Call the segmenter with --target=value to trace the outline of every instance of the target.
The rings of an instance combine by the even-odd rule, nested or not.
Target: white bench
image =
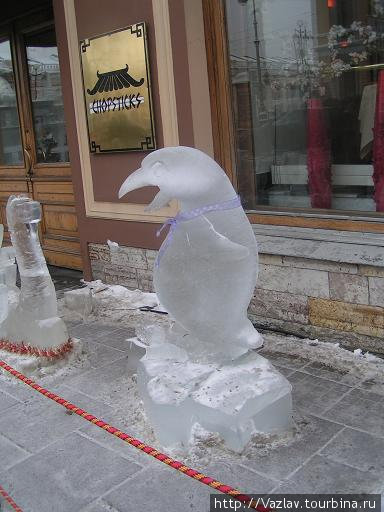
[[[338,186],[374,186],[372,178],[373,170],[373,165],[332,165],[332,184]],[[306,165],[271,165],[272,179],[272,183],[278,185],[306,185],[308,182],[308,174]]]

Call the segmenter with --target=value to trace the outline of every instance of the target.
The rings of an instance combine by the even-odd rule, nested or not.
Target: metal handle
[[[28,149],[24,147],[24,151],[27,156],[27,165],[26,176],[29,178],[31,178],[33,174],[32,171],[32,157]]]

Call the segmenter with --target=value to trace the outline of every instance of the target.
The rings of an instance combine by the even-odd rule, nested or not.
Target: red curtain
[[[331,161],[330,144],[322,102],[319,98],[308,99],[307,122],[307,158],[308,180],[309,191],[312,208],[331,208],[332,198],[332,182]]]
[[[374,192],[374,198],[376,205],[376,211],[384,211],[384,70],[380,70],[378,76],[376,103],[374,129],[373,152],[373,180],[375,189]]]

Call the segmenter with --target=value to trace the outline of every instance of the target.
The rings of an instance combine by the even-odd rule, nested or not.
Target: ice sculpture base
[[[28,377],[39,379],[49,376],[61,374],[61,375],[69,373],[73,367],[79,366],[83,366],[85,349],[83,343],[77,339],[72,339],[72,350],[61,357],[57,358],[50,358],[31,355],[23,355],[10,352],[4,350],[0,350],[0,360],[4,360],[15,369]],[[0,387],[1,387],[1,378],[10,379],[4,372],[0,377]]]
[[[26,318],[25,321],[21,321],[19,315],[12,315],[12,312],[0,325],[0,339],[17,344],[31,345],[37,349],[50,349],[54,350],[63,345],[68,341],[69,337],[65,324],[61,318],[55,317],[41,320],[35,319],[30,319]]]
[[[191,438],[194,425],[199,423],[206,431],[218,433],[228,448],[240,453],[255,434],[276,434],[287,432],[292,425],[292,413],[291,384],[266,359],[254,352],[249,353],[228,364],[197,363],[190,360],[186,351],[175,345],[168,343],[163,343],[148,348],[145,356],[140,360],[138,368],[138,386],[146,412],[160,442],[164,447],[180,443],[187,448]]]
[[[20,292],[16,287],[14,290],[8,289],[8,295],[7,310],[3,320],[0,323],[0,339],[11,343],[31,345],[39,349],[54,349],[61,346],[66,343],[69,337],[67,329],[63,320],[57,316],[40,319],[24,308],[20,303]]]

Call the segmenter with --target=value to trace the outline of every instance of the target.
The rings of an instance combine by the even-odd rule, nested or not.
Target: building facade
[[[90,152],[81,65],[80,42],[142,21],[146,22],[154,123],[157,147],[182,145],[195,147],[211,155],[224,168],[240,196],[259,243],[260,272],[258,285],[248,313],[257,326],[305,336],[341,342],[346,345],[384,353],[384,2],[380,0],[164,0],[110,0],[107,4],[86,0],[55,0],[49,2],[27,2],[7,7],[0,37],[0,198],[3,223],[5,202],[10,193],[27,192],[43,205],[42,241],[47,259],[52,264],[84,269],[85,277],[151,291],[153,262],[162,239],[155,236],[160,224],[178,211],[175,204],[150,215],[143,210],[156,192],[150,188],[133,192],[120,201],[116,195],[127,174],[138,168],[147,151],[115,152],[97,154]],[[106,240],[118,242],[121,250],[111,253]],[[100,62],[100,73],[109,71],[108,62]]]

